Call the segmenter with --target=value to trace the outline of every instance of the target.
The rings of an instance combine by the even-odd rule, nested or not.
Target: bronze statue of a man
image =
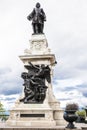
[[[36,6],[33,10],[27,17],[28,20],[32,20],[33,32],[35,34],[43,34],[44,22],[45,20],[46,22],[46,16],[42,8],[40,8],[40,3],[36,3]]]

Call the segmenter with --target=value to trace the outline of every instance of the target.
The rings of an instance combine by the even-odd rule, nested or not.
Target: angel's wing
[[[39,65],[34,65],[30,62],[29,61],[29,65],[25,65],[24,67],[28,70],[28,74],[33,76],[34,75],[37,73],[38,73],[39,69]]]
[[[45,79],[49,82],[47,83],[51,83],[51,81],[50,70],[49,66],[46,66],[45,69],[44,73],[45,75]]]

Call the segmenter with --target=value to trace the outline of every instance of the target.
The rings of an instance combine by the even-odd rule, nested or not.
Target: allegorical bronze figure
[[[21,76],[24,80],[24,85],[23,83],[24,89],[24,93],[25,95],[23,99],[20,99],[21,102],[28,103],[43,103],[44,100],[46,96],[46,91],[48,87],[45,85],[45,81],[46,79],[48,83],[51,83],[50,70],[49,66],[47,65],[45,66],[44,64],[38,65],[34,65],[30,62],[29,61],[29,65],[25,65],[25,67],[28,71],[28,74],[27,72],[23,72]]]
[[[40,3],[36,3],[36,6],[33,10],[27,17],[28,20],[32,20],[33,32],[35,34],[43,34],[44,25],[44,21],[46,21],[46,16],[42,8],[40,8]]]

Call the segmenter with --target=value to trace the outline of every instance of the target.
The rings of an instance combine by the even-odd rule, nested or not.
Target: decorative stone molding
[[[46,38],[44,34],[40,34],[42,35],[32,35],[31,40],[29,40],[30,45],[30,49],[29,50],[27,49],[23,52],[26,54],[50,54],[51,51],[48,47],[47,39]]]

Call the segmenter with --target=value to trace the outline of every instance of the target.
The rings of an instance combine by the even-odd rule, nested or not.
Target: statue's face
[[[36,8],[40,8],[40,3],[37,3],[36,6]]]
[[[43,64],[42,63],[41,68],[45,68],[45,65]]]

